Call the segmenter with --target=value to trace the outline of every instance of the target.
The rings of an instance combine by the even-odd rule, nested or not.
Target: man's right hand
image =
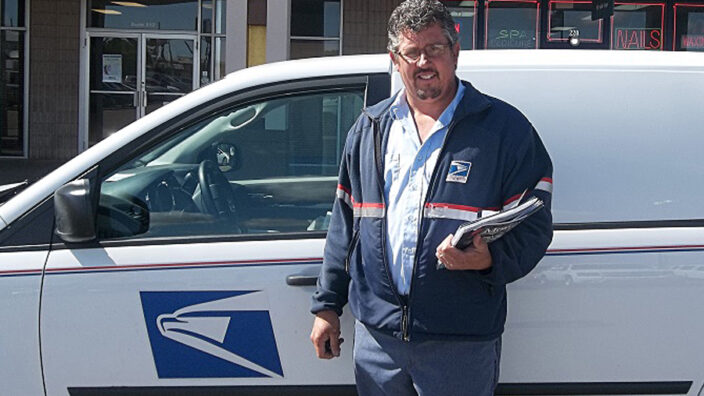
[[[340,356],[340,345],[341,341],[340,334],[340,322],[337,313],[331,310],[317,312],[310,337],[316,351],[317,357],[321,359],[329,359]],[[329,341],[329,349],[325,346]]]

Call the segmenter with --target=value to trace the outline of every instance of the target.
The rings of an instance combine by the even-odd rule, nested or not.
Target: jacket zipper
[[[382,259],[387,277],[391,283],[390,286],[394,295],[402,309],[402,315],[401,328],[404,340],[407,341],[409,340],[407,336],[408,330],[408,307],[402,300],[393,282],[386,253],[386,221],[385,216],[382,218],[381,249]],[[375,165],[377,172],[377,181],[380,193],[381,201],[386,211],[386,203],[384,193],[384,187],[382,183],[383,177],[382,169],[380,169],[380,164],[379,157],[381,154],[381,141],[379,119],[370,117],[374,126],[375,152]]]
[[[413,263],[411,280],[409,285],[408,304],[409,305],[404,307],[404,312],[402,325],[403,329],[403,339],[406,341],[410,341],[410,335],[408,330],[409,308],[411,301],[413,289],[413,281],[416,275],[416,270],[419,252],[418,247],[421,242],[421,231],[424,218],[423,213],[426,205],[434,187],[439,169],[439,163],[446,144],[446,142],[456,123],[453,120],[448,127],[448,130],[443,139],[438,156],[438,162],[437,162],[429,183],[423,203],[420,209],[421,213],[419,222],[418,220],[416,249]]]
[[[402,326],[403,340],[407,342],[410,341],[410,337],[408,335],[408,308],[407,304],[402,306],[403,311],[402,318]]]

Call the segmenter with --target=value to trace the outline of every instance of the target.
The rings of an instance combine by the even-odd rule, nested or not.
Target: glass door
[[[129,34],[109,33],[91,33],[90,38],[88,145],[91,146],[137,119],[197,88],[198,62],[198,54],[195,35],[174,35],[138,33]]]
[[[118,35],[102,36],[90,35],[89,110],[88,142],[91,146],[130,123],[139,117],[139,89],[142,78],[141,68],[140,35]]]
[[[196,57],[196,40],[195,36],[149,35],[144,34],[142,38],[143,70],[144,79],[141,86],[142,93],[141,112],[140,116],[145,115],[197,88],[196,84],[198,72],[197,67],[198,63]]]

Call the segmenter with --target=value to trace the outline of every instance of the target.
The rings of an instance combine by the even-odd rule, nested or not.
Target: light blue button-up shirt
[[[456,108],[463,96],[465,87],[459,82],[456,96],[434,124],[426,141],[422,143],[406,99],[405,91],[401,92],[390,109],[394,121],[391,126],[385,156],[384,176],[385,186],[384,191],[387,207],[386,252],[391,271],[392,279],[399,293],[404,296],[409,293],[420,223],[423,213],[423,207],[428,187],[443,143]]]

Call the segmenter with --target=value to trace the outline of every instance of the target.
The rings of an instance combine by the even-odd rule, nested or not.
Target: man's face
[[[449,40],[439,25],[431,25],[430,27],[417,33],[410,31],[403,32],[398,50],[399,54],[390,54],[392,59],[404,82],[409,99],[426,103],[448,103],[452,100],[455,90],[455,72],[459,50],[459,43],[449,47]],[[419,54],[422,54],[415,63],[411,60]],[[434,52],[441,52],[432,56]],[[407,54],[412,56],[403,56]]]

